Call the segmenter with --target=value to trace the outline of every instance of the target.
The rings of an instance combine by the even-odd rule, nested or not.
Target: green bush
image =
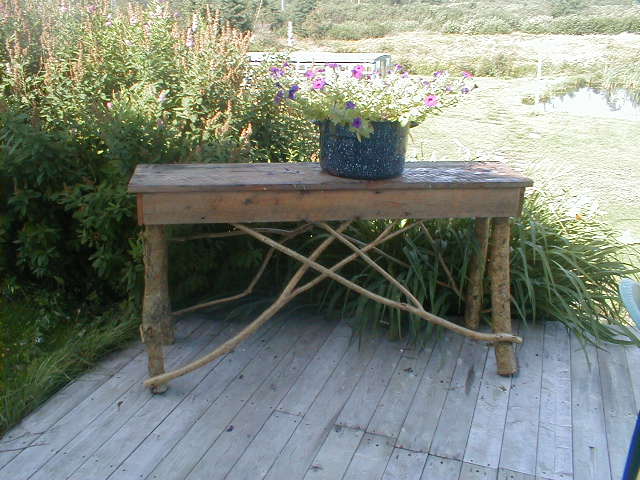
[[[221,24],[216,15],[196,16],[185,26],[176,19],[168,6],[160,3],[118,14],[99,9],[54,10],[41,21],[20,10],[24,23],[3,22],[0,32],[8,47],[2,54],[8,67],[0,79],[0,87],[6,93],[0,103],[0,178],[10,179],[2,208],[5,213],[0,228],[1,274],[50,288],[59,288],[80,299],[92,296],[106,303],[128,297],[139,298],[141,283],[141,247],[136,219],[134,198],[126,193],[127,182],[137,163],[292,161],[308,158],[315,149],[313,128],[273,102],[275,91],[265,69],[249,73],[246,53],[249,37]],[[241,242],[228,242],[225,258],[255,254]],[[221,259],[202,253],[202,260],[193,263],[212,270]],[[176,247],[175,255],[193,258],[193,250]]]

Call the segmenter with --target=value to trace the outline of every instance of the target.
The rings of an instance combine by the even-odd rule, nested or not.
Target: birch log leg
[[[491,286],[492,321],[494,333],[512,333],[510,305],[510,262],[509,258],[510,240],[510,229],[509,218],[494,218],[490,244],[490,251],[489,274]],[[514,375],[517,371],[517,367],[513,344],[502,342],[496,342],[495,347],[498,374],[505,376]]]
[[[479,328],[480,316],[484,295],[484,286],[483,281],[487,259],[490,224],[490,218],[476,218],[475,223],[475,235],[476,249],[471,259],[469,277],[465,301],[465,324],[467,328],[475,329]]]
[[[157,225],[146,225],[144,233],[144,251],[145,283],[141,332],[141,336],[148,353],[148,369],[151,377],[164,373],[164,358],[162,345],[173,343],[174,339],[174,332],[172,318],[170,314],[170,304],[168,286],[168,254],[167,243],[163,226]],[[163,393],[167,389],[165,385],[151,387],[152,393]]]

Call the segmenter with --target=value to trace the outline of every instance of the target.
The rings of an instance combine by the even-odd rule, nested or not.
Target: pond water
[[[620,89],[608,90],[589,87],[583,87],[576,90],[558,95],[550,99],[542,104],[544,111],[555,111],[581,115],[615,118],[640,121],[640,102],[636,99],[628,89]]]

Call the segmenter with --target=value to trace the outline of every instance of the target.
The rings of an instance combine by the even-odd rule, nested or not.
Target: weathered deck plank
[[[480,384],[489,346],[470,339],[465,339],[447,395],[443,410],[441,414],[430,451],[433,455],[460,460],[463,459],[480,388]]]
[[[370,363],[365,373],[360,379],[340,414],[337,421],[338,425],[366,430],[380,399],[384,393],[402,353],[400,342],[385,340]]]
[[[516,351],[520,368],[518,375],[512,378],[512,382],[508,405],[500,459],[500,467],[509,470],[535,475],[536,470],[537,444],[539,421],[540,395],[542,376],[543,338],[544,328],[539,325],[520,326],[520,334],[525,336],[526,340],[522,345],[518,346]]]
[[[491,468],[467,463],[463,463],[460,475],[459,480],[497,480],[498,473],[496,469]]]
[[[446,332],[436,345],[425,370],[423,377],[407,414],[396,443],[397,447],[429,453],[433,438],[454,372],[459,354],[463,341],[460,336]]]
[[[352,343],[349,350],[327,381],[280,455],[273,465],[266,478],[276,480],[287,478],[292,480],[304,477],[313,459],[334,425],[335,421],[354,388],[358,380],[365,370],[380,343],[380,338],[364,339],[360,349],[357,342]]]
[[[52,398],[40,408],[28,416],[4,436],[0,445],[0,450],[8,450],[0,452],[0,469],[8,463],[21,452],[21,449],[36,443],[40,435],[62,418],[143,351],[143,344],[136,343],[121,351],[112,353],[105,358],[94,370],[63,388],[55,397],[55,402]]]
[[[410,406],[416,393],[433,350],[435,343],[432,338],[424,348],[417,352],[410,350],[405,352],[397,366],[393,376],[377,407],[373,417],[367,429],[368,433],[377,434],[397,438]]]
[[[569,336],[565,327],[558,322],[546,322],[545,327],[543,354],[543,373],[541,387],[541,396],[539,417],[538,446],[536,474],[554,480],[562,480],[572,478],[573,474],[572,447],[571,396],[570,345]]]
[[[262,479],[348,480],[360,478],[390,480],[613,480],[619,477],[636,417],[637,384],[630,372],[637,358],[630,348],[608,345],[599,350],[587,345],[590,364],[582,351],[583,346],[559,324],[549,323],[520,329],[525,342],[518,350],[520,373],[510,379],[494,376],[494,356],[486,346],[448,332],[419,353],[379,338],[366,339],[359,348],[348,326],[307,316],[302,319],[277,317],[241,346],[206,369],[173,381],[167,394],[152,397],[140,384],[146,373],[146,359],[140,346],[128,350],[120,360],[113,356],[87,376],[86,398],[77,398],[83,390],[78,386],[61,392],[61,407],[53,399],[44,406],[52,411],[37,411],[7,437],[3,446],[35,444],[14,456],[0,472],[0,479],[58,480],[75,479],[107,480]],[[171,366],[197,356],[241,328],[242,324],[193,320],[179,324],[180,340],[167,349],[167,362]],[[29,428],[39,424],[47,430],[40,433]],[[25,439],[15,437],[26,431]]]
[[[348,325],[342,324],[335,329],[329,339],[323,346],[285,397],[281,402],[277,409],[282,412],[297,415],[305,415],[312,403],[347,351],[352,341],[352,330]]]
[[[462,462],[458,460],[449,459],[435,456],[436,455],[429,455],[422,475],[421,480],[458,480],[459,478]]]
[[[226,477],[230,479],[245,480],[258,480],[264,478],[270,466],[275,460],[300,421],[301,417],[280,412],[274,412],[251,443],[246,451],[240,453],[244,453]],[[208,473],[218,476],[218,465],[211,465]]]
[[[32,478],[33,480],[42,479],[47,480],[53,478],[67,478],[106,442],[122,428],[150,399],[148,391],[139,383],[134,385],[111,405],[97,418],[93,421],[90,428],[81,432],[62,449],[59,454],[54,457],[41,468]],[[168,368],[173,368],[192,359],[204,348],[220,334],[221,338],[225,338],[224,328],[229,326],[222,322],[208,322],[195,332],[197,337],[193,342],[181,344],[167,362]],[[233,333],[233,328],[228,328],[229,333]]]
[[[498,375],[495,355],[490,351],[486,359],[479,393],[464,455],[464,462],[498,469],[510,392],[512,378]]]
[[[162,395],[154,395],[139,409],[131,417],[109,440],[101,445],[68,479],[73,480],[83,480],[89,478],[106,478],[110,476],[118,469],[120,465],[162,422],[208,374],[214,368],[219,364],[219,360],[208,365],[192,376],[190,381],[185,378],[177,379],[173,384],[173,388]],[[204,350],[209,350],[221,344],[233,336],[239,329],[235,328],[227,331],[221,336],[212,340],[206,336],[200,336],[194,342],[196,348],[191,351],[177,362],[181,364],[199,357]],[[138,385],[139,390],[144,388]]]
[[[414,452],[398,448],[395,448],[388,463],[382,480],[416,480],[420,479],[428,457],[427,453],[418,452]]]
[[[335,426],[330,432],[308,470],[304,478],[306,480],[332,480],[342,478],[364,434],[365,431],[337,426]]]
[[[247,351],[233,356],[207,377],[208,385],[198,391],[196,398],[203,398],[204,408],[198,408],[199,416],[160,461],[149,477],[162,479],[169,478],[181,479],[186,478],[219,435],[231,427],[230,422],[240,410],[274,367],[275,360],[274,356],[291,347],[294,339],[302,334],[299,326],[292,329],[288,323],[283,328],[270,332],[268,338],[264,338],[248,347]]]
[[[280,330],[281,323],[277,321],[270,325],[264,325],[242,346],[213,365],[213,369],[195,388],[185,400],[165,418],[163,422],[137,447],[114,474],[110,478],[114,479],[145,478],[171,450],[207,409],[219,396],[240,372],[243,367],[264,347],[268,340],[277,334]]]
[[[343,478],[354,480],[381,480],[388,462],[394,448],[394,440],[387,437],[369,434],[365,434],[361,440],[360,444],[354,455],[346,472]]]
[[[617,479],[622,477],[624,467],[637,413],[630,375],[624,348],[619,345],[606,345],[606,350],[598,350],[598,361],[602,386],[602,391],[608,447],[612,478]]]
[[[571,335],[571,369],[573,437],[573,470],[575,478],[587,480],[612,480],[609,459],[600,376],[595,346],[589,345],[582,345],[576,337]]]
[[[215,480],[224,478],[238,460],[273,412],[280,401],[289,390],[326,338],[330,330],[322,327],[321,322],[303,324],[306,330],[286,356],[281,357],[271,374],[264,376],[264,381],[230,422],[230,426],[219,436],[187,477],[189,479],[198,479]],[[297,420],[292,423],[290,418],[283,415],[274,419],[276,423],[283,421],[288,428],[297,424]],[[269,368],[269,362],[263,361],[259,368]],[[249,384],[254,380],[245,373],[245,378]],[[292,342],[296,340],[292,335],[287,341]],[[286,435],[285,442],[290,437]]]

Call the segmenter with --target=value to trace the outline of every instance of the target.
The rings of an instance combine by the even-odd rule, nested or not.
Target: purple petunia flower
[[[434,73],[434,77],[436,77],[436,78],[441,76],[445,73],[442,71],[437,71]]]
[[[437,96],[435,95],[428,95],[424,101],[424,102],[427,107],[434,107],[438,105],[439,101]]]
[[[312,79],[316,76],[316,72],[312,69],[305,71],[305,77],[311,79]]]
[[[285,93],[283,90],[279,90],[276,94],[274,99],[274,103],[277,105],[279,105],[282,101],[284,98]]]
[[[313,80],[312,87],[313,88],[317,90],[321,90],[325,87],[326,83],[325,79],[321,77],[317,77]]]
[[[296,94],[300,89],[300,87],[296,84],[295,84],[291,86],[288,93],[288,98],[292,100],[293,100],[296,98]]]
[[[461,93],[466,94],[468,94],[470,92],[469,88],[465,87],[464,86],[461,90]]]
[[[356,117],[352,122],[352,126],[355,128],[360,128],[362,125],[362,118],[360,117]]]
[[[356,108],[356,104],[355,103],[351,101],[347,101],[345,105],[345,108],[351,110]]]
[[[284,75],[284,71],[280,68],[274,66],[270,68],[271,75],[277,78],[278,77],[280,77]]]
[[[330,62],[332,63],[326,63],[326,67],[328,67],[334,69],[338,68],[339,65],[336,63]]]

